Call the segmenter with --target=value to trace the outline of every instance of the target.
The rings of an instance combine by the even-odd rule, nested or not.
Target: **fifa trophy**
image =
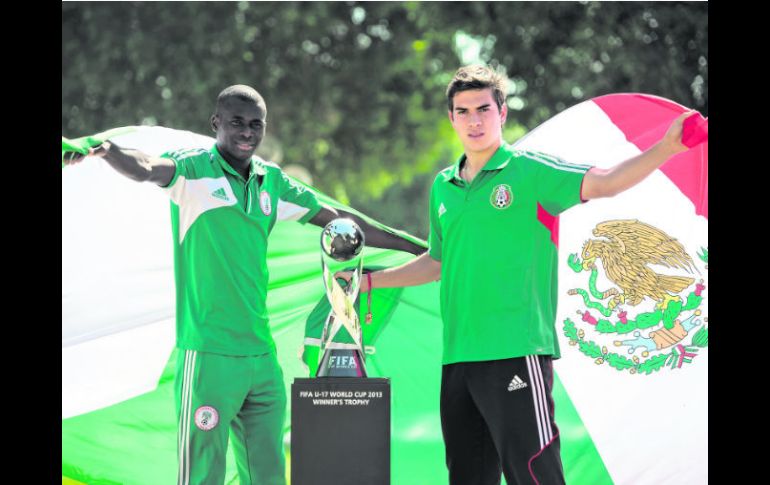
[[[363,268],[362,252],[365,245],[364,234],[358,225],[350,219],[337,218],[326,224],[321,236],[323,278],[327,296],[331,306],[331,311],[324,325],[320,346],[320,360],[316,377],[367,377],[364,360],[364,350],[362,330],[356,304],[359,293]],[[348,283],[343,287],[334,275],[339,271],[352,271],[353,275]],[[352,339],[352,343],[334,341],[343,327]]]

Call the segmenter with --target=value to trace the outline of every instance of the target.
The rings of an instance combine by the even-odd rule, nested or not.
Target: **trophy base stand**
[[[390,485],[390,405],[390,380],[386,378],[339,378],[329,377],[324,379],[308,378],[296,378],[291,388],[291,485]]]
[[[360,350],[356,349],[327,349],[324,354],[318,366],[316,377],[353,377],[366,378],[367,376],[363,357]]]

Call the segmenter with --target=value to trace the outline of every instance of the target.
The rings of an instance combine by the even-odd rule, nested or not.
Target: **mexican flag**
[[[559,328],[562,358],[555,363],[555,403],[567,484],[620,484],[703,483],[707,481],[707,385],[708,357],[707,120],[694,116],[686,121],[685,142],[693,148],[672,158],[641,184],[614,198],[591,201],[554,218],[542,215],[560,249]],[[173,391],[175,353],[174,292],[169,201],[163,192],[151,184],[138,184],[119,175],[103,161],[95,157],[62,172],[62,483],[153,485],[174,483],[177,471],[176,426]],[[439,309],[439,281],[417,287],[374,290],[372,324],[363,326],[369,376],[392,379],[392,482],[399,485],[447,484],[438,408],[442,326]],[[684,108],[668,100],[640,94],[618,94],[592,99],[562,112],[523,137],[515,146],[545,152],[570,162],[608,167],[641,152],[658,140]],[[319,227],[291,222],[276,223],[268,245],[270,323],[288,388],[295,377],[307,377],[317,363],[317,339],[329,309],[321,277]],[[88,137],[62,141],[62,150],[83,152],[107,139],[154,155],[182,147],[212,147],[211,137],[160,127],[124,127]],[[365,248],[365,267],[376,268],[398,265],[414,257],[404,252]],[[227,484],[238,482],[233,457],[228,454]],[[632,281],[617,277],[632,268],[645,277]],[[325,204],[353,211],[312,188]],[[290,420],[287,416],[286,450],[289,461]],[[379,226],[422,244],[407,233]]]

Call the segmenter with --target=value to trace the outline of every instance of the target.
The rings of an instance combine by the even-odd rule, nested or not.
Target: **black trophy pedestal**
[[[291,400],[291,485],[390,485],[390,381],[385,378],[344,378],[324,377],[320,378],[297,378],[292,385]]]

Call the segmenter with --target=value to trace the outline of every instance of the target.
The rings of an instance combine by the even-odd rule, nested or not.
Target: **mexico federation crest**
[[[203,431],[207,431],[213,429],[218,424],[219,418],[217,410],[210,406],[200,406],[195,412],[194,417],[196,426]]]
[[[567,291],[568,312],[574,316],[562,321],[562,331],[571,346],[599,365],[605,364],[619,371],[645,375],[667,368],[674,371],[690,364],[708,348],[708,324],[706,299],[708,248],[701,245],[690,249],[698,257],[694,261],[681,242],[653,226],[636,220],[611,220],[598,223],[592,232],[595,237],[584,242],[580,258],[577,254],[570,254],[567,264],[576,275]]]
[[[513,195],[510,186],[506,184],[500,184],[493,188],[490,198],[490,202],[492,206],[498,209],[504,209],[508,208],[511,204],[513,200]]]
[[[262,211],[264,215],[269,216],[272,210],[270,196],[267,191],[262,191],[260,194],[260,206]]]

